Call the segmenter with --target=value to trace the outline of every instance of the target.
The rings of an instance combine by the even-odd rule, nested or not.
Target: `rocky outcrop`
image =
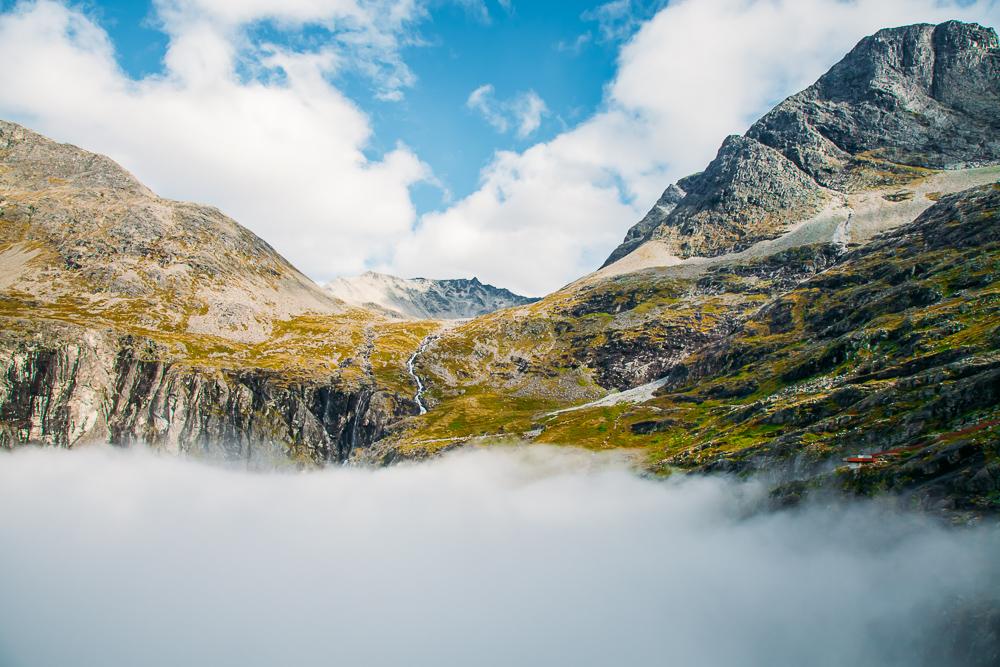
[[[279,372],[261,369],[210,369],[190,367],[181,360],[173,359],[149,341],[66,328],[42,341],[7,331],[0,342],[0,448],[32,443],[71,448],[94,441],[126,446],[141,442],[162,450],[264,465],[294,461],[301,463],[344,462],[355,452],[384,436],[396,421],[416,411],[412,401],[366,384],[348,386],[334,380],[290,380]]]
[[[731,136],[725,140],[717,156],[704,172],[682,180],[678,185],[686,194],[661,224],[651,230],[648,238],[666,241],[679,257],[709,256],[742,250],[759,241],[779,236],[787,226],[786,221],[806,218],[818,212],[827,198],[821,187],[778,151],[749,137]]]
[[[336,279],[325,285],[325,290],[340,300],[355,306],[380,309],[401,317],[421,319],[465,319],[480,316],[503,309],[532,303],[539,300],[515,294],[506,289],[482,283],[477,278],[436,280],[421,278],[405,279],[373,272],[368,272],[360,276]]]
[[[729,137],[705,172],[683,179],[664,194],[674,206],[664,211],[658,205],[627,234],[625,242],[611,254],[604,266],[613,263],[650,240],[663,240],[677,257],[714,256],[746,248],[754,243],[781,235],[793,224],[814,214],[829,194],[908,181],[922,174],[913,168],[954,169],[998,164],[1000,157],[1000,51],[993,29],[953,21],[936,26],[919,25],[883,30],[861,41],[845,58],[808,89],[790,97],[754,124],[744,137]],[[686,195],[675,202],[678,187]]]
[[[654,230],[661,226],[670,214],[685,197],[685,193],[678,184],[671,184],[663,193],[658,201],[642,220],[629,229],[622,244],[615,249],[602,266],[610,265],[630,253],[651,238]]]
[[[749,129],[748,136],[776,148],[824,186],[847,188],[845,169],[855,155],[873,155],[893,163],[938,169],[953,169],[995,164],[1000,157],[1000,113],[1000,52],[997,35],[992,29],[952,21],[937,26],[919,25],[881,31],[865,39],[811,87],[783,102]]]

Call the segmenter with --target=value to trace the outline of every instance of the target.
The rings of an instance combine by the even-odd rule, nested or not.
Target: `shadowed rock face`
[[[683,179],[663,194],[670,207],[659,202],[642,221],[628,231],[625,242],[611,254],[604,266],[620,259],[650,239],[664,240],[678,257],[713,256],[741,250],[758,241],[777,237],[793,223],[814,214],[831,194],[907,178],[907,167],[954,169],[996,164],[1000,159],[1000,54],[996,32],[975,24],[949,22],[937,26],[919,25],[883,30],[861,41],[848,55],[811,87],[789,98],[754,124],[744,137],[729,137],[705,172]]]
[[[188,453],[258,466],[345,461],[355,449],[364,448],[385,435],[392,422],[413,411],[411,402],[370,386],[350,387],[320,379],[290,379],[276,371],[255,368],[210,370],[193,368],[151,354],[145,341],[70,328],[63,331],[49,329],[45,340],[28,339],[11,332],[0,333],[0,450],[26,443],[65,447],[103,441],[122,446],[143,443],[171,453]]]

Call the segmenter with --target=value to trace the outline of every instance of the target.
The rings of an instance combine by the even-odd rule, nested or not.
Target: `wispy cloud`
[[[422,0],[403,2],[386,2],[382,0],[297,0],[290,2],[275,0],[256,0],[252,2],[232,2],[228,0],[154,0],[157,21],[172,39],[195,30],[211,30],[225,39],[236,57],[253,65],[259,61],[261,46],[248,34],[257,25],[268,22],[285,39],[292,43],[305,27],[324,30],[323,48],[338,52],[338,68],[353,70],[369,78],[376,87],[376,94],[383,99],[401,99],[404,90],[414,84],[416,78],[401,56],[401,49],[416,42],[415,24],[427,16],[426,3]],[[481,0],[451,0],[464,4],[471,1],[478,6]]]
[[[466,100],[467,108],[476,111],[495,129],[502,134],[513,128],[517,137],[523,139],[528,137],[540,127],[543,117],[549,113],[547,106],[540,96],[533,90],[522,92],[507,100],[497,100],[493,84],[484,84],[473,91]]]
[[[494,95],[495,91],[492,84],[484,84],[473,91],[467,99],[466,104],[467,108],[476,111],[492,126],[499,132],[503,133],[507,131],[509,127],[507,117],[500,111]]]
[[[596,22],[601,35],[605,39],[613,39],[621,36],[631,29],[635,22],[632,15],[631,0],[613,0],[590,10],[585,11],[581,16],[583,20]]]
[[[561,40],[557,42],[555,47],[557,51],[578,54],[590,43],[594,40],[591,32],[586,32],[579,35],[574,39],[570,41]]]
[[[510,102],[510,109],[517,122],[516,134],[520,138],[525,138],[531,134],[540,127],[543,116],[547,115],[548,109],[544,101],[532,90],[517,96]]]
[[[599,37],[605,41],[619,41],[630,37],[644,21],[648,19],[667,4],[667,0],[612,0],[582,13],[581,20],[597,23]]]

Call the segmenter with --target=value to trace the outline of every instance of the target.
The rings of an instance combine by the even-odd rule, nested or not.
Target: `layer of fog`
[[[946,607],[980,601],[1000,603],[996,561],[1000,539],[994,529],[949,531],[916,517],[895,515],[866,504],[746,515],[761,490],[751,484],[715,479],[643,480],[613,461],[582,453],[533,448],[462,452],[432,463],[379,470],[333,469],[320,472],[252,474],[133,451],[96,448],[82,451],[24,450],[0,456],[0,664],[7,665],[541,665],[919,665],[918,651],[950,641],[939,634]]]

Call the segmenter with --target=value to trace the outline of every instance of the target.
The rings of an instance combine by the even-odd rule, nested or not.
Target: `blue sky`
[[[402,140],[432,167],[437,184],[416,184],[412,193],[418,214],[440,207],[475,190],[480,170],[497,150],[523,150],[535,142],[547,140],[592,114],[602,103],[604,86],[613,77],[618,46],[666,0],[627,3],[628,14],[601,12],[599,8],[617,4],[593,0],[536,0],[509,5],[490,0],[484,6],[442,1],[430,4],[426,15],[414,25],[413,44],[402,49],[402,56],[417,79],[398,101],[382,100],[370,78],[351,71],[330,78],[368,113],[375,132],[365,153],[376,160]],[[161,28],[152,1],[88,1],[79,5],[107,31],[114,43],[118,65],[134,79],[163,74],[168,38]],[[507,99],[529,90],[535,91],[548,107],[538,130],[522,138],[512,131],[499,132],[465,103],[473,90],[486,84],[493,86],[497,99]],[[287,45],[315,44],[323,39],[324,31],[308,27],[283,30],[265,22],[255,28],[256,38]],[[4,0],[0,6],[11,7],[14,0]]]
[[[473,277],[532,296],[545,294],[595,269],[673,180],[704,168],[727,134],[740,133],[779,100],[809,85],[865,36],[883,27],[958,19],[1000,24],[1000,0],[314,0],[152,0],[148,2],[100,2],[96,0],[0,0],[0,117],[113,158],[162,196],[214,205],[262,237],[317,282],[368,270],[434,278]]]

